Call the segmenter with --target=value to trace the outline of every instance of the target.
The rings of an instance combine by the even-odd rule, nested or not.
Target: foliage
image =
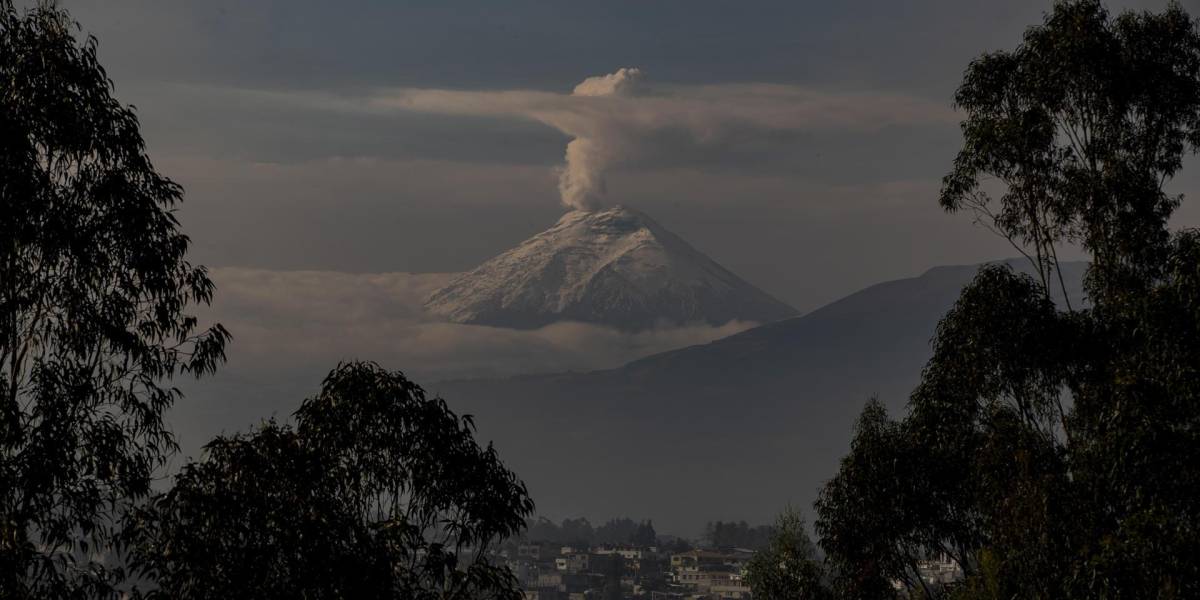
[[[271,598],[521,598],[516,579],[507,567],[493,563],[496,543],[521,531],[534,506],[523,483],[501,463],[494,448],[479,446],[470,416],[456,417],[443,400],[426,398],[424,391],[399,373],[388,372],[370,363],[341,364],[325,379],[320,394],[304,402],[296,414],[296,428],[269,422],[252,434],[215,439],[203,460],[185,465],[170,491],[131,517],[132,564],[161,587],[147,596],[184,599],[240,597]]]
[[[528,520],[526,538],[535,542],[546,542],[582,546],[589,546],[595,541],[595,530],[587,519],[582,517],[575,519],[570,518],[564,519],[560,525],[544,517],[539,517],[537,520]]]
[[[97,60],[95,39],[77,40],[77,27],[63,11],[46,4],[20,13],[9,0],[0,0],[0,595],[45,598],[109,594],[123,575],[110,561],[117,514],[150,492],[151,478],[176,446],[162,416],[181,394],[163,382],[178,374],[209,374],[223,359],[228,334],[219,326],[202,331],[187,307],[210,302],[214,288],[204,269],[187,263],[188,238],[181,233],[173,212],[183,191],[156,171],[147,157],[135,113],[112,97],[112,85]]]
[[[639,546],[654,546],[657,542],[657,534],[650,520],[638,522],[626,517],[609,520],[598,527],[593,527],[586,518],[566,518],[558,525],[544,517],[528,521],[526,538],[533,541],[541,541],[588,547],[595,545],[620,545],[631,544]]]
[[[915,572],[921,549],[920,542],[906,535],[914,522],[930,511],[922,510],[916,491],[922,483],[921,473],[911,468],[916,465],[910,445],[897,423],[889,418],[885,408],[876,400],[871,400],[857,422],[850,452],[842,461],[838,475],[825,486],[816,504],[819,517],[815,524],[832,573],[835,587],[841,597],[869,599],[890,597],[893,592],[889,580],[905,581],[912,587],[919,587]]]
[[[967,115],[962,125],[965,142],[942,186],[941,205],[951,211],[970,207],[1033,260],[1042,287],[1049,289],[1059,241],[1079,243],[1101,268],[1094,274],[1095,291],[1148,284],[1157,277],[1168,252],[1169,234],[1165,223],[1182,198],[1165,193],[1162,185],[1182,167],[1182,155],[1200,144],[1200,45],[1194,21],[1176,3],[1160,14],[1128,12],[1113,20],[1098,0],[1058,1],[1041,26],[1030,28],[1016,51],[985,54],[971,63],[954,100]],[[993,179],[1002,186],[1002,193],[995,199],[981,183]]]
[[[663,552],[670,554],[681,554],[695,549],[693,545],[686,539],[680,537],[670,536],[665,536],[659,540]]]
[[[765,547],[769,542],[774,531],[773,527],[766,525],[752,527],[746,521],[732,522],[715,521],[707,523],[703,537],[706,542],[713,548],[742,548],[754,550]]]
[[[637,525],[636,529],[628,538],[630,544],[641,547],[655,546],[657,543],[657,533],[653,526],[652,521],[648,520]]]
[[[1183,598],[1200,596],[1200,506],[1194,492],[1200,485],[1200,232],[1170,232],[1167,221],[1181,200],[1163,189],[1200,142],[1200,31],[1178,4],[1160,13],[1127,13],[1112,19],[1097,1],[1059,2],[1016,50],[985,55],[970,65],[956,99],[965,112],[964,145],[944,185],[941,203],[949,210],[972,208],[985,223],[1025,251],[1037,270],[1035,279],[995,266],[983,268],[938,327],[931,357],[902,422],[889,421],[877,405],[869,405],[838,475],[822,490],[817,528],[842,592],[852,597],[889,596],[888,581],[899,580],[912,592],[961,598]],[[1093,257],[1084,283],[1089,306],[1057,306],[1050,298],[1058,267],[1056,244],[1076,243]],[[931,555],[948,555],[963,569],[966,578],[956,589],[925,588],[913,561]],[[995,199],[981,182],[994,179],[1002,191]]]
[[[594,538],[595,532],[588,519],[582,517],[573,519],[569,518],[563,520],[561,526],[561,537],[563,541],[579,545],[586,545],[591,543]]]
[[[779,516],[768,545],[754,555],[747,567],[746,579],[754,597],[763,600],[807,600],[828,598],[830,594],[826,588],[824,568],[817,555],[815,546],[807,534],[803,517],[789,507]]]

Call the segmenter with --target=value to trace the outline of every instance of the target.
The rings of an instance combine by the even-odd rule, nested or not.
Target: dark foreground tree
[[[822,492],[817,527],[842,591],[855,597],[888,597],[892,579],[916,591],[970,598],[1200,598],[1200,335],[1200,232],[1170,232],[1166,223],[1181,199],[1163,189],[1200,143],[1200,36],[1196,23],[1175,3],[1162,13],[1127,13],[1113,19],[1096,0],[1057,2],[1042,25],[1029,29],[1017,50],[986,55],[971,63],[957,97],[966,142],[944,184],[941,201],[946,210],[974,209],[983,222],[1021,248],[1035,265],[1036,279],[1000,267],[985,267],[936,329],[933,354],[902,422],[892,422],[869,406],[841,472]],[[1093,258],[1084,282],[1088,305],[1055,304],[1050,290],[1061,287],[1055,246],[1075,243]],[[948,555],[964,570],[964,582],[942,590],[923,588],[912,559],[934,555]]]
[[[871,400],[856,423],[850,454],[842,460],[838,475],[825,486],[816,504],[819,515],[816,525],[822,547],[827,554],[827,567],[835,576],[833,580],[840,597],[865,599],[889,597],[894,591],[889,581],[901,581],[911,588],[922,587],[916,576],[916,566],[922,552],[921,545],[903,536],[927,512],[916,500],[915,488],[922,483],[921,474],[910,470],[915,464],[907,439],[879,401]]]
[[[185,261],[188,243],[172,213],[182,189],[156,172],[147,157],[134,112],[111,97],[112,85],[97,61],[95,39],[77,40],[78,29],[61,10],[46,6],[19,13],[10,0],[0,0],[0,596],[26,598],[104,596],[122,577],[110,560],[116,517],[131,502],[149,493],[152,475],[176,446],[162,416],[180,394],[165,381],[182,372],[198,376],[212,371],[222,359],[227,335],[223,329],[200,330],[187,307],[210,300],[214,289],[204,270]]]
[[[149,597],[178,599],[289,598],[520,599],[515,575],[492,556],[499,541],[520,532],[534,507],[523,483],[502,464],[493,448],[476,443],[471,418],[456,416],[441,399],[428,399],[422,389],[398,373],[387,372],[372,364],[352,363],[339,366],[326,379],[318,396],[302,403],[294,428],[270,422],[251,434],[217,439],[206,446],[207,457],[184,467],[171,490],[131,518],[132,561],[139,573],[160,586]]]
[[[803,517],[789,506],[779,517],[766,547],[756,552],[747,567],[746,579],[756,600],[820,600],[830,597],[825,579],[824,568],[817,555],[816,547],[808,536]]]

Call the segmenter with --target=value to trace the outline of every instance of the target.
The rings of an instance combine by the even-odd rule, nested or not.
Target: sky
[[[804,311],[881,280],[913,275],[939,264],[976,262],[1013,253],[973,225],[967,215],[944,215],[936,206],[937,189],[958,144],[957,117],[950,104],[967,62],[984,51],[1011,47],[1048,5],[1043,1],[823,2],[396,2],[62,0],[84,27],[100,39],[100,54],[122,100],[137,105],[151,154],[161,170],[186,186],[183,223],[195,241],[194,259],[213,266],[365,272],[437,272],[466,270],[548,226],[562,213],[556,173],[571,137],[561,128],[528,117],[529,106],[498,106],[485,92],[567,95],[584,79],[636,67],[659,100],[706,98],[710,111],[736,116],[753,94],[763,118],[739,138],[681,148],[668,132],[607,174],[607,200],[640,208],[741,276]],[[464,97],[460,108],[382,108],[384,98],[401,98],[413,90],[450,92]],[[799,99],[808,103],[804,118],[771,115]],[[1166,2],[1148,1],[1117,6],[1161,7]]]
[[[150,155],[160,171],[185,186],[182,225],[193,241],[192,261],[210,266],[219,291],[210,313],[234,332],[229,366],[209,384],[188,388],[201,402],[180,406],[176,416],[185,451],[194,451],[215,432],[241,429],[258,418],[288,414],[339,359],[370,358],[429,382],[441,378],[616,366],[631,358],[721,337],[754,325],[748,322],[628,335],[573,323],[525,333],[431,322],[419,315],[419,301],[452,273],[467,270],[551,225],[570,207],[626,204],[643,211],[740,276],[804,312],[881,281],[914,276],[941,264],[970,264],[1012,256],[1014,251],[963,214],[947,215],[937,205],[938,189],[961,141],[952,96],[967,64],[981,53],[1015,46],[1024,28],[1039,21],[1049,2],[1029,0],[848,0],[844,2],[686,0],[590,2],[537,1],[87,0],[59,1],[99,42],[99,54],[122,101],[136,106]],[[1195,197],[1200,181],[1193,167],[1169,187]],[[1200,226],[1200,209],[1186,202],[1175,223]],[[1111,8],[1162,8],[1166,1],[1110,2]],[[1200,15],[1200,0],[1181,2]]]

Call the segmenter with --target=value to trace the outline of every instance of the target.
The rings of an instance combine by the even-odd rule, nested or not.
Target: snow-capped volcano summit
[[[456,278],[427,298],[426,309],[451,321],[515,328],[534,328],[558,321],[581,321],[608,325],[628,330],[644,329],[658,325],[702,322],[717,325],[734,320],[769,322],[795,315],[794,309],[739,278],[642,213],[621,206],[599,211],[573,211],[566,214],[551,228]]]

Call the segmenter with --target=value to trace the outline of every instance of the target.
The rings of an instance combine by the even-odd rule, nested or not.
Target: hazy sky
[[[100,55],[122,100],[137,106],[151,157],[188,191],[180,219],[194,242],[193,260],[214,267],[218,301],[212,313],[234,332],[229,364],[214,378],[186,386],[190,397],[172,415],[187,455],[218,432],[237,430],[273,414],[286,418],[339,359],[370,358],[424,382],[471,374],[579,370],[618,365],[632,357],[715,339],[752,325],[744,323],[625,335],[599,327],[565,323],[525,332],[431,322],[420,313],[420,302],[446,275],[403,275],[465,271],[550,225],[566,210],[559,198],[559,171],[571,140],[586,203],[624,203],[642,210],[745,279],[805,312],[879,281],[916,275],[935,265],[975,263],[1015,254],[962,215],[945,215],[936,205],[937,190],[960,142],[952,95],[967,63],[982,52],[1014,46],[1050,3],[1031,0],[776,2],[681,0],[611,2],[509,1],[60,0],[99,42]],[[1172,187],[1196,197],[1200,180],[1194,169]],[[1200,226],[1200,208],[1186,202],[1177,223]],[[630,87],[615,80],[584,80],[638,68]],[[604,176],[606,193],[595,195],[593,177]],[[1148,0],[1131,6],[1162,8],[1166,1]],[[1200,0],[1183,5],[1200,15]]]
[[[360,272],[465,270],[547,226],[561,213],[555,170],[571,137],[561,128],[530,116],[531,106],[497,101],[496,92],[561,100],[582,80],[626,67],[640,68],[651,94],[663,103],[651,116],[688,120],[699,101],[699,123],[660,128],[639,138],[638,152],[614,164],[608,178],[608,200],[639,207],[745,278],[804,311],[882,279],[916,274],[935,264],[975,262],[1013,253],[972,225],[967,215],[944,216],[934,204],[939,181],[955,152],[958,136],[951,97],[966,63],[983,51],[1015,45],[1024,27],[1037,21],[1048,2],[991,0],[800,2],[663,1],[659,2],[401,2],[70,0],[62,2],[95,36],[120,98],[137,106],[155,162],[189,191],[182,220],[195,241],[194,258],[209,265]],[[387,105],[386,100],[439,90],[453,91],[461,105],[420,107]],[[738,118],[749,108],[762,118],[744,128]]]

